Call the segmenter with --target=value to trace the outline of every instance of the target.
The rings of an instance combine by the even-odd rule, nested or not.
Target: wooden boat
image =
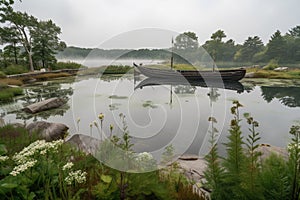
[[[208,81],[213,80],[234,81],[238,81],[242,79],[245,75],[246,71],[245,69],[223,70],[213,71],[208,71],[186,70],[172,70],[151,68],[140,66],[134,63],[134,66],[143,74],[148,77],[157,78],[179,78],[181,77],[190,80]]]
[[[141,89],[144,87],[150,86],[163,85],[170,85],[174,86],[179,85],[186,85],[204,87],[214,88],[218,88],[236,91],[241,94],[244,90],[244,87],[240,82],[236,81],[227,81],[223,82],[222,80],[218,81],[206,81],[190,80],[179,78],[181,79],[173,78],[155,78],[151,77],[153,78],[147,78],[140,82],[135,88],[136,89],[140,88]]]

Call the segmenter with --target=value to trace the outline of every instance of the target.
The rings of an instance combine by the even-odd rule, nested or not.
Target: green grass
[[[278,72],[271,70],[260,69],[254,68],[249,68],[248,70],[247,68],[247,73],[249,73],[253,72],[254,74],[254,78],[260,78],[277,79],[300,79],[300,69],[292,69],[288,71]]]
[[[4,103],[9,102],[13,100],[13,97],[20,95],[24,94],[23,93],[23,89],[21,88],[2,88],[4,89],[0,89],[0,103]]]
[[[52,70],[68,69],[78,69],[83,67],[82,65],[74,62],[59,62],[53,65],[55,66],[52,66]]]

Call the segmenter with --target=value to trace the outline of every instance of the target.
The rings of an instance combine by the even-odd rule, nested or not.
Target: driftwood
[[[65,104],[65,100],[64,100],[60,98],[55,97],[39,102],[35,103],[25,107],[23,110],[26,112],[31,113],[36,113],[47,110],[60,107],[61,106],[64,104]]]
[[[41,121],[37,121],[39,122],[34,122],[27,125],[26,128],[30,133],[35,132],[36,132],[39,134],[40,138],[47,140],[45,141],[50,141],[59,139],[63,139],[66,135],[69,128],[65,125],[60,123],[52,123]]]

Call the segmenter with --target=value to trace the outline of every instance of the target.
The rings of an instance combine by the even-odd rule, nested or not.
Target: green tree
[[[201,46],[210,54],[210,55],[214,61],[232,61],[235,53],[236,53],[237,49],[237,47],[232,39],[230,39],[226,42],[221,41],[226,37],[226,35],[223,30],[219,30],[217,31],[211,35],[211,40],[206,41],[204,45]]]
[[[211,38],[212,40],[222,42],[222,39],[227,37],[226,36],[226,35],[224,31],[223,30],[219,30],[217,31],[211,35]]]
[[[274,59],[279,60],[277,61],[282,62],[285,60],[286,52],[286,42],[281,34],[281,33],[278,29],[271,37],[267,45],[267,50],[266,55],[269,60]]]
[[[16,64],[18,64],[18,55],[20,50],[21,49],[17,46],[20,41],[19,40],[18,35],[15,29],[6,27],[0,27],[0,43],[3,44],[8,44],[8,45],[4,47],[4,55],[9,57],[10,58],[14,58],[15,65]]]
[[[55,50],[58,50],[59,48],[63,48],[63,43],[61,43],[60,44],[58,35],[61,33],[61,29],[52,22],[52,20],[47,20],[49,21],[42,21],[38,22],[36,28],[33,30],[31,35],[33,39],[32,42],[32,46],[33,56],[35,61],[41,61],[42,65],[43,68],[48,67],[52,64],[54,64],[56,61],[54,54],[55,54]]]
[[[252,62],[253,60],[254,55],[263,50],[264,45],[262,41],[258,36],[253,36],[255,37],[248,37],[248,39],[244,42],[242,47],[237,53],[235,57],[235,60],[239,61],[248,62]]]
[[[300,38],[300,26],[297,26],[295,27],[290,30],[289,30],[287,34],[291,36],[296,38]]]
[[[300,60],[300,26],[297,26],[288,31],[288,32],[284,37],[284,38],[286,42],[286,60],[291,63],[297,61],[295,62],[299,62]]]
[[[175,40],[174,48],[180,50],[195,50],[197,49],[199,44],[198,43],[198,38],[194,32],[184,32],[176,37]]]
[[[4,10],[4,12],[1,16],[1,20],[0,22],[4,24],[8,24],[8,28],[15,31],[17,34],[18,40],[21,42],[28,57],[30,69],[32,71],[34,70],[32,56],[32,33],[36,27],[38,22],[36,18],[33,16],[29,15],[26,13],[19,12],[15,12],[12,8],[7,8],[9,9]]]

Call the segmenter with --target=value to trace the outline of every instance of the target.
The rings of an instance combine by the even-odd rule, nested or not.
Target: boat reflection
[[[241,93],[244,92],[244,87],[240,82],[236,81],[231,82],[215,81],[205,81],[207,82],[202,81],[190,80],[185,79],[169,78],[146,78],[138,84],[135,88],[136,89],[140,88],[141,89],[144,87],[150,86],[161,85],[167,85],[176,86],[180,85],[185,86],[199,87],[214,88],[219,88],[224,89],[237,91],[237,93]]]

